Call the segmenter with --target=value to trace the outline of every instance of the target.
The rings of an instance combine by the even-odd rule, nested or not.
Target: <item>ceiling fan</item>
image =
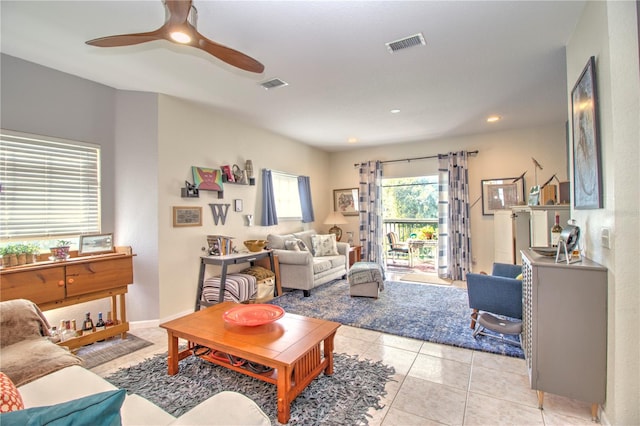
[[[264,72],[264,65],[252,58],[240,52],[209,40],[198,32],[196,28],[197,22],[197,10],[192,4],[192,0],[163,0],[165,7],[166,16],[165,23],[155,31],[102,37],[87,41],[86,44],[101,47],[114,47],[134,45],[157,40],[167,40],[174,43],[186,45],[200,49],[233,66],[250,72],[259,73]]]

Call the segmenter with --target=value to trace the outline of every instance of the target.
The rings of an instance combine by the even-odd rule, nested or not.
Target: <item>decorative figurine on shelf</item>
[[[240,182],[242,181],[243,173],[239,166],[236,164],[234,164],[232,168],[233,175],[236,182]]]
[[[184,198],[198,198],[199,196],[199,190],[197,189],[195,184],[191,184],[190,182],[186,181],[185,182],[185,187],[181,189],[181,196]]]
[[[245,168],[247,175],[248,178],[253,178],[253,167],[252,160],[246,160],[245,167]]]

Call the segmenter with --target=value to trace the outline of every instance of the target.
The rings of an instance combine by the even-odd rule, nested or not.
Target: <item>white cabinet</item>
[[[560,224],[564,227],[569,219],[570,211],[568,205],[555,205],[551,206],[514,206],[509,210],[497,211],[494,215],[494,262],[520,264],[521,260],[519,254],[521,250],[526,250],[530,247],[550,247],[550,230],[554,223],[556,211],[560,216]]]

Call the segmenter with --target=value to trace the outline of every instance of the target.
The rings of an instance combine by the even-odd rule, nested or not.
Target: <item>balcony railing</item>
[[[433,238],[437,238],[438,223],[438,219],[383,219],[384,231],[384,235],[386,235],[390,232],[395,232],[398,237],[399,241],[405,241],[410,238],[413,233],[418,237],[420,236],[420,232],[422,228],[429,226],[433,227],[435,231]]]

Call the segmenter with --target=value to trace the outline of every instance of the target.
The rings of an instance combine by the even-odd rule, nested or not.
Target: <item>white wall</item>
[[[639,306],[640,302],[638,254],[640,250],[640,236],[638,190],[640,183],[639,159],[640,122],[638,36],[638,12],[636,2],[588,2],[581,18],[567,46],[567,65],[568,97],[589,57],[595,55],[600,115],[604,209],[574,210],[573,214],[581,228],[587,256],[609,268],[608,281],[608,340],[607,399],[605,405],[605,421],[612,424],[640,424],[640,361],[640,342],[637,325],[640,321]],[[600,245],[601,228],[607,226],[611,231],[611,250]]]
[[[116,167],[114,179],[116,188],[115,231],[119,241],[132,246],[135,256],[133,261],[134,277],[134,285],[129,286],[129,295],[127,299],[128,321],[137,321],[159,318],[159,301],[160,297],[158,272],[158,181],[159,177],[158,156],[158,95],[149,93],[118,91],[116,99],[115,150]]]
[[[327,190],[328,170],[328,154],[297,142],[228,118],[218,111],[185,101],[166,96],[160,96],[159,103],[158,162],[158,206],[160,309],[160,318],[166,318],[184,311],[193,310],[199,267],[199,258],[203,253],[200,248],[207,246],[206,234],[222,234],[234,237],[236,245],[243,249],[242,242],[247,239],[265,238],[269,233],[291,232],[303,229],[301,222],[285,222],[273,227],[245,226],[244,214],[254,214],[254,224],[260,224],[261,180],[260,172],[263,168],[310,176],[316,223],[321,223],[328,210],[329,195]],[[213,191],[200,191],[200,198],[181,198],[180,190],[186,180],[192,183],[191,166],[218,168],[223,165],[238,164],[242,169],[246,159],[252,159],[257,186],[224,185],[224,198],[220,200]],[[172,223],[172,206],[201,206],[203,213],[203,226],[173,228]],[[225,224],[215,225],[209,203],[231,204]],[[242,213],[233,212],[233,199],[243,199],[244,208]],[[216,271],[215,267],[209,267],[208,272]],[[310,229],[315,224],[307,224]]]
[[[478,202],[471,208],[471,233],[473,258],[477,260],[472,270],[479,271],[490,271],[494,256],[493,216],[482,216],[481,180],[495,178],[516,177],[526,171],[524,187],[533,185],[535,181],[534,165],[531,157],[535,157],[545,169],[538,171],[538,183],[542,184],[555,173],[561,181],[567,180],[566,161],[566,138],[565,123],[558,123],[542,127],[517,130],[498,131],[491,133],[425,142],[409,143],[340,152],[331,154],[331,169],[341,173],[332,173],[327,193],[331,194],[332,189],[358,187],[358,173],[353,164],[368,160],[379,160],[383,161],[428,156],[460,150],[479,151],[478,155],[469,158],[470,200]],[[429,175],[437,174],[438,159],[428,159],[409,162],[390,163],[383,166],[384,177],[395,177]],[[344,232],[352,231],[358,236],[358,218],[349,216],[349,224],[342,226]]]

